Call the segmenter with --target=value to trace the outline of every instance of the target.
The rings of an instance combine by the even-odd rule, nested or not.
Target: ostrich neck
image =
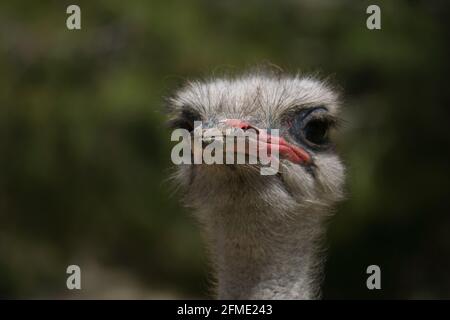
[[[218,299],[311,299],[319,297],[318,280],[320,274],[321,264],[317,253],[319,248],[318,243],[322,233],[321,222],[316,214],[312,213],[291,215],[278,209],[257,209],[249,205],[230,211],[230,208],[222,208],[222,212],[214,211],[214,220],[206,225],[210,226],[208,234],[216,268],[218,284]]]

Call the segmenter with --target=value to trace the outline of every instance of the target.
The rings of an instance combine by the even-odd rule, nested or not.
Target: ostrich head
[[[330,135],[338,120],[338,97],[331,87],[323,82],[310,77],[273,75],[257,73],[234,78],[212,79],[208,81],[190,82],[169,100],[170,125],[174,128],[183,128],[194,132],[194,121],[200,121],[209,128],[228,122],[230,126],[244,124],[253,128],[279,129],[280,137],[291,150],[296,150],[301,159],[292,159],[287,152],[280,149],[279,171],[274,175],[261,175],[257,165],[180,165],[176,167],[175,180],[185,191],[185,203],[194,209],[196,216],[202,224],[216,273],[219,298],[316,298],[319,294],[317,283],[320,273],[319,247],[325,217],[329,215],[334,203],[341,198],[344,178],[344,168],[335,151]]]

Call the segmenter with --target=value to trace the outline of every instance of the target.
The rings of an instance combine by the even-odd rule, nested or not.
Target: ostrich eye
[[[312,120],[307,123],[303,129],[304,138],[308,141],[314,144],[319,145],[327,144],[329,141],[328,135],[329,129],[329,124],[327,121],[321,120]]]
[[[169,122],[171,129],[184,129],[190,132],[194,130],[194,121],[198,121],[202,120],[200,114],[193,110],[188,109],[184,109],[178,117]]]
[[[328,147],[330,143],[329,138],[329,132],[334,123],[334,122],[329,116],[326,108],[322,107],[303,110],[299,113],[295,115],[291,124],[289,131],[292,136],[299,142],[314,148],[322,149]]]

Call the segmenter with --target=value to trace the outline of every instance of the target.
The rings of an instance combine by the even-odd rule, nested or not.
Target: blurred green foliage
[[[442,1],[246,1],[76,1],[82,12],[82,31],[69,31],[66,27],[66,7],[74,1],[2,1],[0,8],[0,298],[66,297],[103,297],[108,289],[113,293],[107,297],[207,297],[209,272],[199,233],[188,212],[180,207],[167,182],[170,165],[169,135],[164,127],[163,98],[186,79],[243,70],[254,65],[271,63],[287,71],[318,72],[324,76],[330,75],[343,89],[346,122],[339,137],[339,148],[348,167],[348,198],[330,224],[329,252],[324,289],[324,298],[450,298],[449,138],[449,5]],[[84,280],[82,292],[68,292],[65,286],[67,264],[78,264],[87,272],[121,274],[90,282]],[[382,12],[382,31],[367,31],[365,10],[369,4],[379,4]],[[382,271],[382,291],[366,290],[366,266],[379,264]],[[117,281],[118,285],[139,286],[138,293],[116,291],[114,279],[132,277],[132,281]]]

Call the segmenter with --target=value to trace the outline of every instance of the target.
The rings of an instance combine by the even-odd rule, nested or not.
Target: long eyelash
[[[302,119],[304,119],[314,112],[320,111],[321,110],[328,111],[328,109],[327,108],[323,106],[321,106],[317,107],[310,108],[303,110],[303,114]],[[323,113],[322,113],[318,115],[328,115]]]
[[[169,120],[167,124],[169,128],[170,129],[172,130],[182,128],[187,129],[191,129],[192,126],[193,128],[193,122],[192,124],[189,120],[182,118],[174,118],[176,119]]]
[[[312,119],[320,119],[326,121],[328,124],[330,129],[336,129],[340,128],[344,121],[343,119],[335,115],[332,115],[328,113],[318,113],[312,115]],[[324,109],[328,111],[327,108],[323,107],[318,107],[320,108],[313,108],[309,113],[308,111],[308,115],[312,113],[314,111],[318,109]]]
[[[315,107],[304,109],[300,111],[296,111],[294,110],[287,115],[286,119],[286,123],[288,128],[292,127],[292,122],[290,119],[294,117],[299,114],[301,114],[303,120],[309,116],[311,117],[311,120],[316,119],[322,119],[328,122],[329,126],[334,129],[340,128],[342,123],[344,123],[343,119],[337,116],[329,114],[328,112],[323,112],[321,113],[316,111],[322,110],[327,111],[329,110],[323,106],[318,106],[320,107]],[[318,112],[315,115],[314,112]]]
[[[193,129],[194,123],[194,121],[201,120],[201,116],[200,115],[197,111],[189,109],[183,109],[180,114],[174,116],[174,118],[168,121],[168,125],[170,129],[185,128]]]
[[[310,119],[313,120],[322,120],[327,122],[330,128],[336,129],[340,127],[343,121],[341,118],[328,114],[319,114],[316,116],[314,116]]]

